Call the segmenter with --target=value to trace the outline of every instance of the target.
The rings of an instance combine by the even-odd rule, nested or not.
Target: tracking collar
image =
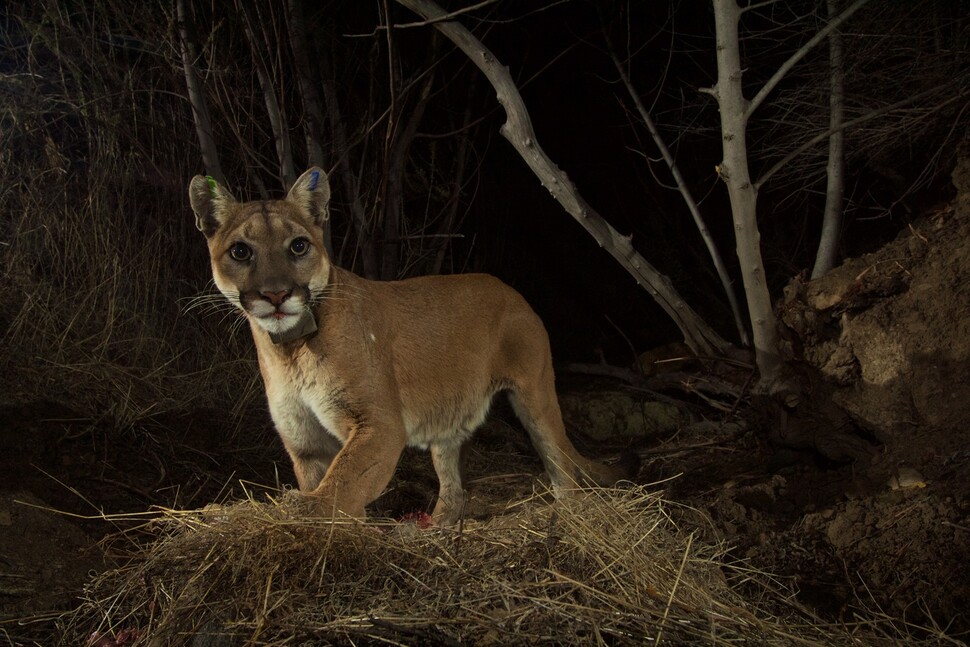
[[[294,341],[312,334],[318,330],[318,327],[314,315],[308,306],[302,311],[300,319],[296,325],[281,333],[268,332],[271,340],[275,345]]]

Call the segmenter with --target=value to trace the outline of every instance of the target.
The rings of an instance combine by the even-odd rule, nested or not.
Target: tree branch
[[[393,280],[399,278],[401,228],[403,220],[404,171],[408,153],[429,101],[435,78],[433,74],[429,74],[425,78],[411,113],[401,128],[399,128],[390,144],[385,162],[384,203],[384,234],[381,276],[384,280]]]
[[[499,131],[511,143],[557,201],[648,291],[682,331],[689,346],[698,354],[722,354],[730,346],[698,316],[674,289],[668,278],[658,272],[633,248],[631,237],[622,236],[587,203],[582,198],[566,174],[554,164],[538,144],[526,107],[507,68],[501,65],[490,51],[462,25],[454,21],[434,22],[437,29],[463,51],[486,76],[496,91],[498,100],[506,111],[507,119]],[[431,0],[396,0],[426,20],[437,21],[446,13]]]
[[[324,124],[323,101],[318,83],[314,80],[307,47],[307,27],[300,0],[288,0],[286,7],[286,21],[292,55],[304,109],[304,126],[306,146],[307,166],[316,166],[325,167],[322,132]],[[328,221],[324,229],[324,244],[330,258],[335,259],[332,236],[332,224]]]
[[[744,114],[746,121],[762,103],[789,71],[796,64],[835,29],[870,0],[856,0],[840,14],[834,18],[822,29],[782,64],[756,95],[748,104]]]
[[[452,20],[463,14],[472,12],[495,3],[499,0],[484,0],[475,4],[447,13],[443,13],[439,16],[433,19],[424,20],[416,22],[393,25],[397,29],[429,26],[439,22]]]
[[[322,135],[324,120],[323,101],[318,83],[314,79],[307,46],[307,26],[303,13],[301,2],[297,0],[288,0],[286,7],[287,26],[292,54],[304,109],[305,131],[308,166],[325,166],[322,142]]]
[[[634,104],[670,171],[704,242],[714,265],[729,304],[742,345],[749,347],[750,343],[730,277],[711,234],[701,215],[699,208],[676,163],[661,136],[650,114],[646,109],[616,53],[608,36],[604,33],[607,47],[616,69]]]
[[[766,0],[759,2],[740,8],[740,11],[742,14],[746,12],[759,9],[765,6],[768,6],[779,2],[783,2],[786,0]]]
[[[795,149],[777,162],[756,181],[754,185],[756,189],[760,189],[768,180],[773,175],[799,155],[813,146],[826,139],[836,132],[843,131],[858,125],[896,109],[924,98],[941,92],[952,84],[952,83],[930,89],[868,113],[855,119],[842,123],[838,128],[831,128],[817,135]],[[937,108],[941,107],[962,98],[965,94],[959,93],[941,103]]]
[[[242,14],[244,21],[244,33],[250,46],[254,65],[263,95],[269,121],[274,134],[276,149],[280,167],[282,183],[287,191],[295,181],[296,176],[289,136],[289,130],[283,119],[282,113],[272,78],[261,53],[261,48],[256,36],[253,22],[244,4],[237,0],[237,9]]]
[[[334,82],[333,62],[326,44],[316,43],[316,52],[321,70],[321,89],[335,148],[335,172],[339,176],[344,192],[344,199],[348,206],[357,237],[357,246],[361,258],[362,274],[368,279],[378,279],[380,273],[374,241],[369,229],[369,224],[360,195],[360,184],[353,170],[350,156],[351,148]]]
[[[177,0],[176,6],[181,48],[181,55],[187,90],[204,165],[207,174],[225,187],[226,181],[221,165],[213,133],[210,116],[202,82],[195,63],[197,56],[190,32],[185,4],[185,0]]]
[[[842,36],[840,30],[833,30],[829,36],[830,130],[836,131],[830,136],[826,176],[826,199],[824,207],[821,234],[811,275],[813,279],[823,276],[834,266],[841,231],[844,196],[844,132],[841,127],[844,117],[844,54]],[[830,17],[838,10],[838,0],[827,0],[827,10]]]

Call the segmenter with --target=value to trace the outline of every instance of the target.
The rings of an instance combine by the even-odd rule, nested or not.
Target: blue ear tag
[[[314,191],[318,183],[320,173],[317,169],[311,172],[311,176],[310,183],[308,187],[308,191]]]

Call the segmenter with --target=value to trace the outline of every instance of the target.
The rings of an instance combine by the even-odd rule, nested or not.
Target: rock
[[[647,400],[640,394],[621,390],[599,391],[561,394],[559,400],[566,426],[597,440],[603,440],[619,436],[636,437],[647,437],[672,432],[689,421],[688,416],[673,404]]]

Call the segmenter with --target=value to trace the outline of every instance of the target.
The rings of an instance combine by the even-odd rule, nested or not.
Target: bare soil
[[[941,629],[958,644],[970,630],[970,568],[970,294],[970,209],[959,201],[905,229],[896,240],[874,254],[851,260],[820,282],[793,281],[780,308],[795,378],[807,393],[796,407],[786,408],[747,394],[737,407],[710,408],[696,400],[684,405],[696,421],[667,434],[582,445],[589,454],[611,453],[632,442],[644,461],[637,481],[656,484],[668,500],[698,510],[708,519],[705,541],[729,541],[732,555],[797,591],[799,600],[826,620],[850,622],[863,613]],[[151,506],[196,507],[241,495],[246,482],[275,487],[292,483],[291,471],[264,413],[244,432],[222,412],[198,411],[119,431],[102,422],[77,417],[61,404],[11,402],[0,408],[0,640],[10,644],[50,644],[58,633],[59,615],[73,609],[90,574],[115,563],[98,541],[122,528],[104,515],[149,511]],[[542,469],[527,440],[501,404],[468,451],[469,516],[501,515],[508,501],[531,492]],[[432,507],[436,484],[428,456],[408,451],[390,492],[373,507],[376,515],[396,517]],[[585,393],[598,388],[594,382],[583,384]]]

